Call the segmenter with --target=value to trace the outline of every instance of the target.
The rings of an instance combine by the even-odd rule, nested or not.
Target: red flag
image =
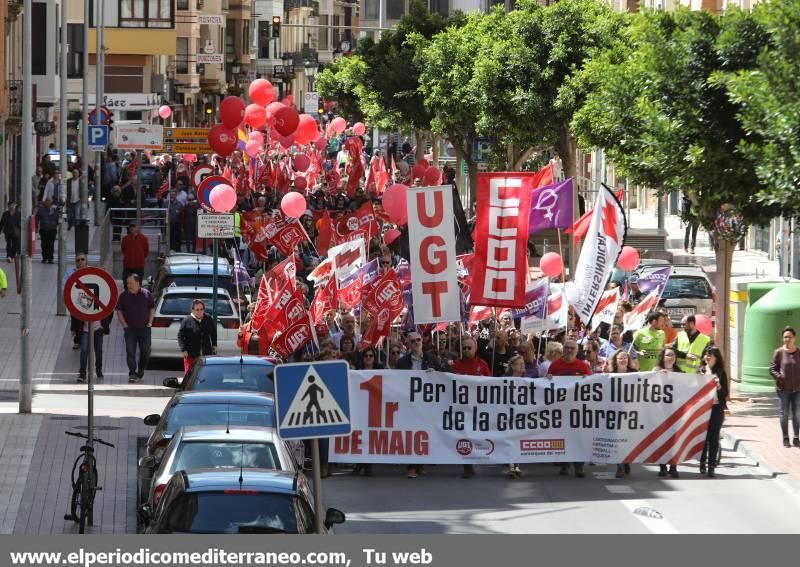
[[[267,214],[251,211],[240,214],[240,228],[242,236],[249,249],[253,252],[259,261],[265,261],[268,257],[267,251],[273,238],[278,232],[279,226],[274,218]]]
[[[301,321],[296,323],[290,327],[284,332],[274,339],[270,347],[270,354],[278,356],[283,359],[287,359],[290,355],[311,341],[313,337],[312,330],[307,317],[304,317]]]
[[[363,307],[372,317],[372,321],[376,326],[376,331],[384,337],[390,333],[392,322],[401,314],[403,306],[402,286],[393,269],[389,269],[370,286],[370,290],[363,303]]]
[[[585,236],[589,229],[594,209],[593,207],[583,215],[575,222],[573,226],[564,232],[568,234],[572,233],[574,240],[574,246],[578,246],[581,239]],[[618,190],[615,195],[618,201],[622,201],[624,190]]]
[[[350,163],[346,170],[348,177],[346,191],[349,197],[352,197],[355,192],[360,186],[361,181],[364,176],[365,171],[362,154],[363,148],[363,143],[359,137],[352,137],[347,139],[344,145],[350,157]]]
[[[266,333],[268,337],[274,338],[278,333],[282,333],[297,323],[307,319],[307,314],[305,308],[305,300],[300,289],[296,287],[291,290],[291,284],[287,284],[281,291],[267,312],[262,332]]]
[[[337,299],[342,305],[348,309],[352,309],[361,302],[361,296],[363,279],[361,273],[357,271],[357,275],[355,274],[346,280],[342,281],[336,295]]]
[[[233,176],[229,166],[227,164],[223,169],[222,173],[222,177],[226,178],[229,182],[232,180]]]
[[[531,189],[535,189],[547,185],[553,184],[554,182],[552,170],[552,164],[549,163],[533,174],[531,182]]]
[[[385,162],[383,156],[381,156],[380,161],[380,166],[376,182],[376,191],[378,195],[381,195],[386,188],[390,183],[391,178],[389,172],[387,171]]]
[[[326,314],[336,308],[336,287],[334,278],[330,278],[326,285],[317,289],[315,296],[310,306],[310,314],[312,322],[316,325],[323,323]]]
[[[374,319],[370,321],[370,322],[365,333],[362,335],[361,340],[358,346],[358,350],[360,351],[370,347],[377,346],[388,333],[382,334],[378,321]]]
[[[306,278],[313,282],[316,287],[324,283],[333,276],[333,268],[334,266],[332,258],[326,258],[319,263]]]
[[[306,237],[304,231],[298,222],[291,222],[280,227],[275,235],[271,240],[273,245],[285,256],[293,256],[295,250],[298,246]]]
[[[166,177],[163,181],[156,195],[156,199],[160,201],[164,196],[166,194],[170,191],[171,187],[171,171],[168,171]]]
[[[365,241],[369,241],[368,237],[378,235],[380,230],[376,217],[372,202],[368,201],[352,213],[338,220],[335,226],[335,230],[337,241],[342,242],[352,240],[350,237],[351,233],[359,231],[364,233]]]
[[[316,225],[318,233],[316,243],[317,252],[322,256],[326,256],[328,250],[331,246],[336,244],[334,240],[334,233],[332,225],[332,221],[328,210],[324,210],[322,217],[317,221]]]
[[[292,254],[283,261],[275,266],[266,274],[262,280],[262,285],[266,285],[266,290],[270,301],[274,301],[278,293],[287,283],[291,285],[293,290],[296,285],[296,265],[294,261],[294,255]]]

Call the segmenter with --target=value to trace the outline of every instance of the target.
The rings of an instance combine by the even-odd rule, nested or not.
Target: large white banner
[[[446,186],[409,188],[406,195],[407,201],[411,281],[414,309],[414,320],[416,324],[461,321],[460,292],[457,280],[457,267],[452,192],[452,186]]]
[[[704,375],[657,372],[621,374],[602,374],[584,378],[556,377],[552,379],[496,378],[474,377],[435,372],[385,370],[349,372],[352,434],[332,439],[329,452],[330,461],[357,463],[440,464],[474,464],[589,461],[598,463],[683,462],[702,452],[716,383]]]

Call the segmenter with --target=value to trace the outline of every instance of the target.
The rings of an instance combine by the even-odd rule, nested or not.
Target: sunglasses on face
[[[85,262],[86,260],[86,258],[76,258],[76,262]]]
[[[400,353],[400,351],[394,350],[392,352],[391,350],[391,355],[399,355]]]
[[[374,355],[372,354],[366,354],[365,353],[364,358],[374,358]]]
[[[410,342],[422,342],[422,339],[420,338],[414,338],[410,339]]]
[[[465,346],[464,345],[463,350],[468,351],[472,351],[473,349],[473,347],[469,346]]]

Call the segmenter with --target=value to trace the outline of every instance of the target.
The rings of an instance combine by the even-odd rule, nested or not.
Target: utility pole
[[[22,288],[20,326],[21,337],[20,348],[20,370],[19,413],[32,413],[32,386],[30,350],[30,324],[32,304],[31,300],[32,290],[31,283],[32,269],[31,250],[29,245],[30,219],[32,212],[32,192],[31,188],[33,175],[33,113],[32,102],[33,98],[32,77],[32,0],[24,0],[23,33],[22,135],[21,194],[21,238],[20,271]]]
[[[97,2],[96,26],[96,110],[95,114],[96,124],[101,124],[102,118],[102,113],[100,109],[102,108],[104,99],[104,65],[103,46],[104,14],[104,2]],[[95,180],[94,215],[95,226],[99,226],[100,222],[100,206],[102,194],[102,158],[104,150],[96,153]]]
[[[60,167],[62,188],[61,197],[65,202],[65,206],[61,210],[59,217],[58,237],[59,241],[57,280],[56,290],[57,298],[57,316],[64,316],[66,312],[61,285],[66,269],[66,232],[64,224],[66,208],[70,206],[65,190],[67,181],[67,61],[68,46],[67,39],[67,0],[61,0],[60,75],[60,109],[59,132],[60,156]],[[78,190],[74,186],[72,190]]]
[[[378,41],[382,40],[383,29],[385,26],[385,11],[386,9],[385,0],[379,0],[379,20]],[[380,129],[376,126],[373,130],[373,155],[374,153],[374,149],[382,149],[380,143]],[[383,152],[386,154],[385,162],[388,167],[391,162],[387,152]]]
[[[88,54],[89,50],[90,8],[90,3],[84,0],[83,60],[82,63],[82,71],[83,75],[82,84],[82,111],[79,126],[81,134],[81,200],[82,218],[88,218],[89,214],[88,195],[88,161],[89,157],[88,122],[89,107],[88,103],[89,93],[89,83],[88,76],[89,58]]]

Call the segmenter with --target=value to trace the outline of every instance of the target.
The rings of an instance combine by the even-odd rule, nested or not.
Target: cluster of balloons
[[[437,186],[441,184],[442,178],[442,172],[437,168],[431,166],[427,160],[421,159],[412,167],[412,175],[413,179],[421,179],[424,186]]]

